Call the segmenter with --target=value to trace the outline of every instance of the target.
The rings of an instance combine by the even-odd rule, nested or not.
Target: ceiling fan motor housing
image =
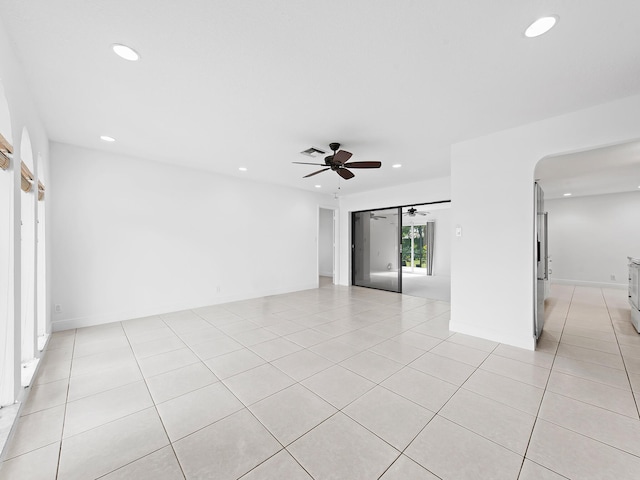
[[[334,158],[335,154],[340,147],[340,143],[334,142],[333,142],[329,144],[330,149],[335,153],[326,157],[325,158],[325,164],[335,171],[341,166],[335,163],[334,162]]]

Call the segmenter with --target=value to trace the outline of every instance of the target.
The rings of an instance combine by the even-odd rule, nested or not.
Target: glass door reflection
[[[402,292],[401,261],[401,216],[401,208],[393,208],[389,209],[371,210],[352,213],[352,232],[353,236],[352,249],[352,284],[354,285],[379,289],[396,292]]]

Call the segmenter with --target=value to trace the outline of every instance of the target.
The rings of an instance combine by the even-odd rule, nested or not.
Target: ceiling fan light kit
[[[326,167],[305,176],[302,178],[307,178],[328,170],[333,170],[345,180],[352,179],[355,175],[348,168],[380,168],[382,162],[372,161],[353,162],[347,163],[351,157],[352,153],[340,149],[340,144],[335,142],[328,145],[334,154],[325,157],[324,164],[303,162],[291,162],[297,164],[314,165]],[[302,152],[304,155],[314,156],[314,152],[318,153],[322,151],[313,147]]]

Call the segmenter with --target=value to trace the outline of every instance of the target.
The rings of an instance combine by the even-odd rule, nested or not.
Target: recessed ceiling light
[[[321,188],[321,185],[315,185],[315,188]]]
[[[247,171],[247,168],[245,167],[239,167],[239,170],[243,172]]]
[[[403,166],[400,164],[394,164],[393,163],[392,168],[400,168]]]
[[[115,53],[122,58],[131,61],[137,61],[140,59],[140,55],[136,51],[129,47],[125,45],[119,44],[112,44],[112,48]]]
[[[564,193],[563,196],[567,197],[572,195],[572,193]]]
[[[535,21],[526,29],[525,34],[526,37],[533,38],[541,35],[547,32],[556,24],[557,20],[557,16],[549,16],[543,17]]]
[[[100,139],[106,142],[115,142],[115,138],[106,135],[102,135],[101,134]]]

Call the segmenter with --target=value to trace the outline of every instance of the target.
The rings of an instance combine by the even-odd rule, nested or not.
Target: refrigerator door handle
[[[548,243],[548,212],[545,212],[543,217],[544,221],[544,253],[543,251],[544,257],[544,262],[545,266],[544,271],[544,280],[549,280],[549,266]]]

